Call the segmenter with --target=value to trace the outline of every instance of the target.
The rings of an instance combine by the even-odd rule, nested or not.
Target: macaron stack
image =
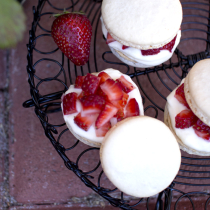
[[[181,149],[191,154],[206,156],[210,156],[210,111],[209,107],[210,103],[210,84],[209,80],[210,76],[210,59],[204,59],[204,60],[197,62],[192,68],[185,79],[183,79],[181,85],[174,90],[167,98],[167,102],[164,115],[164,120],[176,137]]]
[[[131,1],[123,0],[103,0],[101,9],[102,31],[108,45],[115,56],[125,63],[132,66],[143,68],[155,66],[160,64],[171,58],[172,55],[180,40],[181,34],[180,28],[182,20],[182,7],[179,0],[129,0]]]

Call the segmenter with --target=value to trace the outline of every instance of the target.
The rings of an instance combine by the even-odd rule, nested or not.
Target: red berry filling
[[[209,140],[210,138],[210,133],[205,131],[202,131],[194,130],[197,136],[198,136],[206,140]]]
[[[97,119],[96,120],[95,126],[96,128],[97,129],[103,126],[105,126],[103,125],[110,121],[111,118],[116,114],[118,110],[115,106],[108,102],[105,105],[104,109],[101,111]]]
[[[112,42],[116,41],[108,32],[107,35],[106,44],[108,44]]]
[[[183,85],[180,85],[177,89],[175,93],[175,96],[174,96],[178,101],[189,109],[190,109],[190,108],[186,100],[184,92],[184,83],[181,84]]]
[[[108,78],[112,79],[111,78],[106,72],[101,72],[98,74],[98,78],[99,76],[101,78],[100,83],[101,84],[107,80]]]
[[[140,115],[140,112],[138,104],[135,98],[131,98],[133,99],[130,99],[126,107],[126,117],[131,117]]]
[[[97,119],[97,115],[96,114],[94,115],[86,115],[84,116],[80,113],[78,113],[78,114],[74,119],[75,124],[77,124],[77,126],[86,131],[88,131],[90,127],[95,121]]]
[[[122,89],[125,93],[129,93],[131,91],[135,88],[133,84],[131,83],[126,79],[125,78],[123,75],[118,79],[117,80],[120,84],[122,88]]]
[[[114,100],[118,100],[122,99],[123,95],[123,92],[121,86],[116,82],[115,81],[115,80],[108,78],[104,83],[100,85],[101,90],[105,93],[110,101]]]
[[[72,93],[70,94],[76,98],[74,100],[70,100],[72,104],[69,104],[68,107],[75,107],[75,108],[67,108],[75,111],[71,113],[76,113],[76,101],[77,100],[81,101],[81,111],[75,116],[74,121],[76,125],[87,132],[91,126],[94,125],[97,138],[105,135],[111,126],[111,121],[121,121],[127,117],[140,115],[139,106],[135,99],[131,98],[128,103],[129,93],[135,88],[131,82],[127,81],[125,77],[123,76],[114,81],[106,72],[101,72],[96,76],[88,73],[85,77],[78,76],[76,79],[77,86],[75,83],[76,87],[81,89],[81,92],[78,98],[76,93]],[[68,114],[65,102],[69,96],[67,94],[66,98],[64,95],[63,101],[65,109],[64,110],[64,114]]]
[[[125,107],[127,103],[127,101],[129,97],[129,95],[124,92],[123,91],[123,95],[122,99],[118,100],[112,100],[111,103],[116,107],[120,109]]]
[[[193,128],[196,134],[200,137],[207,140],[210,140],[210,127],[208,126],[199,119],[198,119],[194,125],[193,124]]]
[[[192,111],[187,109],[188,110],[184,110],[182,111],[178,114],[177,115],[175,118],[176,128],[180,128],[183,129],[188,128],[194,125],[196,122],[198,118],[194,114]]]
[[[85,77],[83,82],[82,85],[82,89],[85,93],[90,94],[95,94],[100,83],[100,77],[98,77],[92,74],[88,73]]]
[[[143,56],[154,55],[158,54],[161,50],[169,50],[167,51],[172,52],[172,50],[174,46],[176,40],[177,34],[170,42],[163,46],[159,48],[154,49],[142,50],[141,49],[141,53]],[[112,42],[117,41],[108,33],[107,32],[107,37],[106,44],[108,44]],[[123,45],[122,46],[122,50],[124,50],[128,48],[129,48],[129,46]]]
[[[117,113],[115,113],[117,114],[113,116],[117,118],[117,122],[118,122],[124,119],[125,117],[124,109],[123,108],[119,108]]]
[[[90,114],[99,114],[101,110],[105,105],[105,101],[106,102],[104,97],[102,96],[96,95],[92,94],[94,95],[83,96],[80,100],[80,101],[82,105],[82,111],[83,115]]]
[[[173,40],[162,47],[155,49],[141,50],[142,55],[153,55],[157,54],[162,50],[169,50],[167,51],[172,52],[173,46],[174,48],[175,41],[177,36],[176,36],[172,39]]]
[[[75,83],[75,88],[81,88],[84,80],[85,76],[77,76]]]
[[[122,48],[122,50],[124,50],[130,47],[128,46],[123,45]]]
[[[109,122],[106,123],[102,126],[100,128],[96,129],[96,136],[99,137],[104,137],[111,127],[111,123]]]
[[[63,109],[64,115],[72,114],[77,112],[76,106],[77,94],[78,93],[73,92],[71,93],[69,93],[65,95],[64,96],[62,100],[63,100]]]

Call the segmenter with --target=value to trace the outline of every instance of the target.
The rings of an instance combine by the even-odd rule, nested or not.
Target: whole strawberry
[[[84,65],[88,60],[89,58],[90,49],[90,45],[92,33],[92,27],[90,22],[88,18],[84,15],[80,13],[66,13],[65,11],[65,14],[57,15],[57,17],[53,22],[51,30],[51,34],[55,42],[59,48],[75,65],[80,66]]]

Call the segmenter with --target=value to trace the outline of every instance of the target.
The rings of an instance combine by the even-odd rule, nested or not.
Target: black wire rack
[[[182,161],[180,171],[169,187],[154,197],[150,198],[133,198],[126,195],[118,190],[114,187],[105,187],[103,183],[105,175],[101,169],[99,155],[94,166],[87,168],[83,168],[81,162],[91,157],[93,153],[98,153],[99,148],[93,148],[87,147],[78,153],[77,157],[70,157],[73,150],[79,150],[78,145],[83,143],[74,138],[64,146],[64,136],[71,135],[62,118],[62,123],[53,123],[55,118],[62,116],[60,105],[62,95],[68,88],[70,84],[74,84],[75,79],[77,75],[84,75],[89,72],[97,72],[107,68],[112,68],[117,69],[129,75],[139,87],[142,95],[145,110],[145,114],[163,120],[163,113],[167,95],[180,83],[181,79],[185,77],[192,66],[198,61],[210,57],[209,53],[210,47],[210,17],[209,2],[204,0],[197,2],[190,2],[182,1],[183,10],[182,35],[181,41],[170,60],[158,66],[152,68],[142,69],[129,66],[119,61],[111,52],[105,43],[101,30],[100,15],[101,0],[73,0],[59,1],[59,7],[58,2],[51,0],[38,0],[38,5],[33,7],[33,20],[31,29],[29,32],[29,41],[27,45],[28,53],[27,58],[28,62],[27,69],[31,98],[22,104],[26,108],[33,107],[35,112],[41,123],[47,137],[51,142],[55,149],[63,160],[66,167],[75,173],[83,183],[104,198],[112,205],[119,208],[128,210],[140,208],[141,204],[145,205],[140,209],[178,209],[178,207],[183,201],[188,202],[191,209],[195,209],[197,197],[202,197],[204,203],[203,208],[207,209],[210,199],[210,158],[190,155],[186,153],[182,153]],[[53,21],[52,14],[60,12],[65,9],[69,11],[79,10],[83,10],[91,22],[93,29],[90,58],[87,64],[81,67],[74,66],[61,52],[52,41],[50,31],[50,27]],[[45,46],[39,44],[40,39],[44,39]],[[153,208],[149,203],[154,203]]]

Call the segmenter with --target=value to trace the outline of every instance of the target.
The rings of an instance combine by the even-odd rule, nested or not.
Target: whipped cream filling
[[[74,118],[82,109],[81,103],[77,99],[77,110],[78,112],[73,114],[67,115],[63,115],[64,117],[65,122],[72,128],[74,132],[78,134],[80,136],[93,141],[101,143],[104,137],[97,137],[95,132],[95,128],[94,124],[90,127],[88,131],[85,131],[79,127],[74,123]],[[140,115],[144,115],[144,111],[143,107],[142,100],[139,90],[137,86],[132,80],[129,76],[126,75],[121,73],[120,71],[111,69],[107,69],[103,71],[106,72],[111,78],[115,80],[119,78],[122,75],[130,82],[134,85],[135,89],[128,93],[129,97],[128,100],[131,98],[135,98],[138,103],[140,111]],[[70,85],[69,89],[64,93],[67,94],[71,92],[75,92],[79,95],[82,91],[82,89],[75,88],[74,85]],[[111,121],[112,126],[117,123],[117,118],[115,121],[114,117]],[[63,111],[63,103],[61,103],[61,107]],[[99,72],[94,75],[101,73]]]
[[[112,48],[115,50],[119,51],[129,58],[136,61],[137,63],[142,64],[146,67],[149,67],[161,64],[162,63],[169,59],[172,55],[174,51],[178,45],[180,41],[181,35],[181,31],[180,29],[177,33],[177,35],[176,40],[171,52],[167,50],[161,50],[158,54],[152,55],[142,55],[141,51],[142,50],[131,47],[129,47],[123,50],[122,47],[123,45],[117,41],[112,42],[108,44],[110,48]],[[107,34],[108,32],[103,22],[103,20],[101,16],[102,32],[105,38],[107,38]]]
[[[196,135],[194,129],[191,127],[183,129],[177,128],[175,126],[175,116],[183,110],[188,109],[183,105],[174,97],[175,93],[175,92],[178,87],[176,89],[171,92],[167,98],[169,115],[170,115],[171,123],[173,128],[176,133],[176,134],[186,146],[190,146],[189,147],[198,151],[205,152],[210,152],[210,142]],[[184,81],[184,78],[181,83],[181,85]]]

